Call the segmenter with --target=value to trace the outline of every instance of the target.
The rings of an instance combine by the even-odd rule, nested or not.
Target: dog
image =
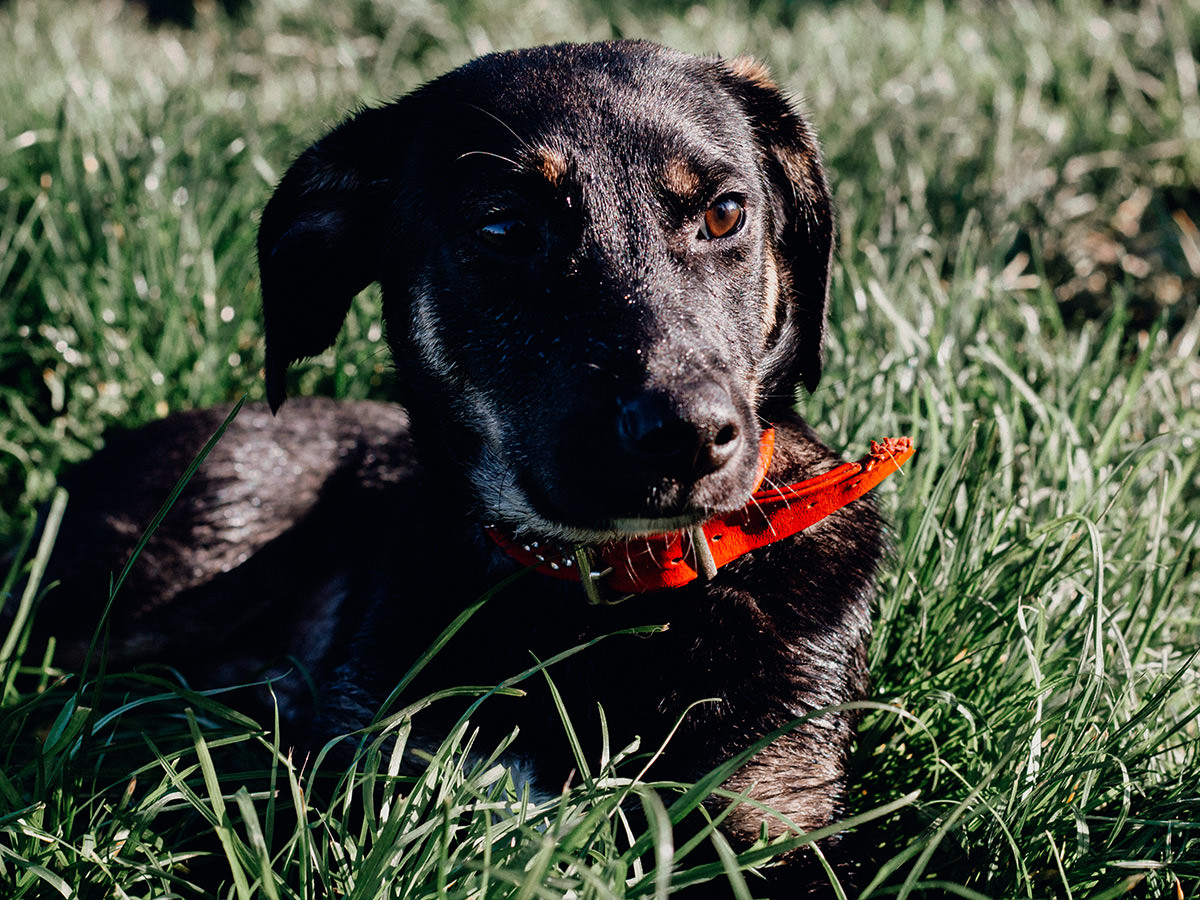
[[[757,62],[688,56],[644,41],[541,47],[484,56],[383,107],[361,109],[298,157],[265,206],[259,232],[267,404],[243,408],[144,550],[112,611],[111,659],[123,664],[166,659],[201,684],[236,683],[285,663],[308,673],[276,684],[285,724],[310,745],[369,723],[400,678],[454,617],[504,579],[535,567],[485,603],[409,686],[412,696],[458,684],[492,685],[562,650],[612,634],[550,669],[586,747],[599,747],[598,707],[604,709],[612,746],[658,747],[679,724],[650,776],[692,780],[782,729],[724,784],[780,814],[742,803],[721,824],[734,845],[833,823],[842,814],[857,713],[841,707],[866,696],[871,594],[886,539],[867,483],[833,503],[816,486],[899,465],[912,448],[889,443],[862,465],[845,465],[796,411],[797,395],[818,385],[835,222],[815,134]],[[132,547],[168,490],[228,410],[186,412],[118,437],[68,479],[73,502],[58,543],[70,556],[55,569],[59,596],[92,597]],[[331,346],[356,293],[378,281],[400,405],[285,399],[288,367]],[[523,699],[493,698],[471,720],[496,738],[521,728],[511,758],[533,790],[556,791],[574,765],[550,692],[531,682]],[[769,500],[790,515],[809,496],[817,516],[791,533],[768,515]],[[462,710],[436,704],[414,720],[432,741]],[[62,654],[80,656],[90,635],[56,617]]]

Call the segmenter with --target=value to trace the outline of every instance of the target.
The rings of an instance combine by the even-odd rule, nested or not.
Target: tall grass
[[[394,769],[415,698],[403,696],[359,743],[360,754],[293,759],[271,723],[254,723],[165,670],[76,678],[24,650],[24,634],[42,591],[37,560],[50,550],[26,539],[33,506],[49,498],[58,472],[99,445],[103,429],[260,391],[254,218],[289,159],[356,103],[388,98],[484,50],[568,38],[646,35],[688,50],[758,54],[803,101],[822,135],[841,215],[825,381],[801,408],[829,441],[855,455],[871,437],[911,432],[921,452],[905,474],[881,489],[893,522],[894,559],[882,581],[872,654],[873,700],[858,745],[853,809],[863,861],[858,892],[873,896],[935,891],[974,897],[1194,896],[1200,887],[1198,489],[1200,216],[1200,11],[1184,3],[960,3],[725,4],[449,2],[257,3],[239,20],[201,4],[195,29],[147,28],[131,5],[9,1],[0,15],[0,286],[0,546],[15,550],[3,589],[16,624],[0,652],[0,894],[7,896],[196,896],[204,890],[224,896],[653,896],[690,879],[730,875],[736,897],[762,892],[749,866],[780,848],[755,848],[739,858],[716,837],[715,863],[673,842],[673,826],[719,778],[694,790],[638,780],[655,747],[578,747],[578,779],[555,798],[530,797],[463,722],[415,779]],[[386,397],[388,374],[371,292],[357,302],[338,346],[304,370],[302,391]],[[554,679],[552,664],[513,677]],[[33,570],[18,597],[18,571]]]

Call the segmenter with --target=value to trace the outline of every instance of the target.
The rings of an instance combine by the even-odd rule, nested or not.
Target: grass
[[[147,29],[133,6],[10,0],[0,14],[0,206],[0,544],[33,563],[32,589],[17,597],[15,563],[4,586],[8,606],[36,615],[38,547],[24,544],[34,506],[50,498],[58,471],[98,447],[104,429],[261,391],[254,218],[289,159],[355,103],[390,97],[484,50],[561,39],[645,34],[687,50],[758,54],[805,103],[822,136],[841,215],[826,378],[801,407],[830,442],[854,456],[872,436],[911,432],[921,451],[905,477],[885,485],[896,556],[881,585],[872,655],[874,694],[857,750],[854,816],[875,850],[859,892],[872,897],[946,892],[966,897],[1195,897],[1200,890],[1200,573],[1198,569],[1200,190],[1199,12],[1183,3],[967,3],[709,4],[568,2],[529,7],[517,0],[323,4],[260,2],[235,20],[202,3],[194,30]],[[164,672],[108,673],[83,682],[24,652],[19,626],[0,649],[0,894],[7,896],[198,896],[200,883],[221,884],[220,897],[656,896],[668,885],[672,825],[704,792],[638,780],[652,748],[579,747],[579,781],[556,799],[535,804],[463,723],[415,780],[395,777],[393,750],[418,699],[401,696],[370,732],[349,769],[336,754],[297,761],[261,726]],[[303,371],[302,391],[387,396],[374,296],[357,301],[339,346]],[[722,845],[714,865],[688,854],[675,878],[702,878],[740,865]]]

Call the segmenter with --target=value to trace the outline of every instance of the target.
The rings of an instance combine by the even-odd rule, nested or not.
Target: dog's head
[[[354,295],[374,280],[382,284],[385,322],[404,402],[426,447],[434,436],[470,480],[481,516],[517,529],[578,540],[667,531],[743,506],[754,487],[760,429],[775,411],[792,408],[799,383],[814,389],[820,376],[823,323],[832,240],[831,208],[814,136],[758,64],[697,58],[641,41],[540,48],[485,56],[384,107],[362,111],[313,145],[291,167],[264,212],[258,241],[265,308],[267,398],[279,407],[287,366],[332,344]]]

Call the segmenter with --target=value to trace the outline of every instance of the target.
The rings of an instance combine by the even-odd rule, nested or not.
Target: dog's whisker
[[[508,157],[501,154],[489,151],[479,150],[472,150],[463,153],[456,157],[455,161],[461,161],[470,157],[479,156],[493,158],[507,163],[515,169],[521,169],[520,163]]]
[[[510,133],[522,149],[528,149],[530,145],[528,140],[517,132],[510,124],[494,112],[476,104],[467,104],[468,107],[477,111],[490,118]]]
[[[627,572],[631,576],[635,573],[636,569],[632,551],[632,544],[626,543],[625,563]],[[649,542],[647,542],[647,546],[649,546]]]
[[[767,523],[771,534],[776,535],[777,531],[771,518],[767,513],[758,500],[752,495],[749,502],[760,514]],[[791,504],[785,499],[784,504],[784,508],[789,509]]]

